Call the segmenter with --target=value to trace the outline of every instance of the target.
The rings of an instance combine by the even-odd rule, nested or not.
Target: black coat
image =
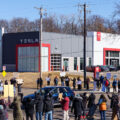
[[[36,112],[43,112],[43,97],[42,96],[38,96],[35,101],[35,104]]]
[[[4,110],[1,110],[0,108],[0,120],[7,120],[4,118],[6,118]]]
[[[24,104],[23,102],[25,110],[26,114],[33,114],[34,112],[34,107],[35,101],[33,100],[29,101],[25,101]]]
[[[83,110],[84,112],[84,108],[82,103],[82,99],[80,98],[74,98],[73,103],[71,110],[71,112],[74,108],[74,114],[77,115],[81,115],[82,113]]]
[[[88,99],[88,108],[90,108],[94,103],[95,105],[95,95],[93,94],[91,94]]]
[[[52,98],[48,97],[46,97],[46,99],[44,101],[44,109],[43,107],[44,111],[44,112],[48,112],[52,110],[53,110],[53,103]]]
[[[82,96],[83,100],[83,104],[85,110],[86,108],[88,97],[85,95]]]

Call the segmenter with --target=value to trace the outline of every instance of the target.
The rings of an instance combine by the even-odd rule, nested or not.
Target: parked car
[[[110,68],[109,69],[109,71],[117,71],[117,68],[111,65],[106,67]]]
[[[44,97],[49,93],[51,93],[53,98],[54,105],[55,105],[59,103],[59,97],[58,99],[59,93],[63,93],[63,95],[66,91],[68,97],[72,100],[73,99],[75,94],[74,93],[71,89],[70,87],[60,86],[47,86],[49,87],[45,87],[41,89],[41,92],[40,91],[39,89],[36,93],[41,93],[41,95],[45,96]],[[29,97],[33,99],[35,99],[35,94],[30,94],[28,95],[23,97],[23,101],[24,101]]]
[[[100,72],[108,72],[109,70],[109,68],[107,66],[103,65],[98,65],[100,69]]]
[[[87,72],[94,72],[94,70],[96,66],[87,66],[86,69]]]

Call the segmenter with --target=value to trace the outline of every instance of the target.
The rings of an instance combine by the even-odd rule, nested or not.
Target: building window
[[[80,70],[83,70],[84,68],[84,59],[82,58],[80,58]]]
[[[77,70],[77,57],[74,57],[74,70]]]
[[[93,65],[92,64],[91,58],[89,58],[89,66]]]
[[[51,54],[51,70],[54,71],[60,71],[61,69],[61,54]]]
[[[39,61],[38,57],[39,55],[38,54],[39,48],[37,47],[19,47],[18,50],[18,71],[23,72],[38,72],[38,66],[39,68],[38,61]]]

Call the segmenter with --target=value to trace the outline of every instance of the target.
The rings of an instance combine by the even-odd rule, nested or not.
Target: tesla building
[[[40,55],[39,36],[39,32],[33,32],[11,33],[5,33],[2,29],[0,32],[0,68],[2,71],[2,66],[6,66],[7,71],[29,72],[36,72],[40,71]],[[42,62],[42,71],[59,71],[63,69],[66,71],[78,71],[83,70],[83,36],[75,35],[63,34],[57,33],[43,32],[42,39],[41,64]],[[111,34],[98,32],[88,32],[87,34],[86,47],[86,60],[87,66],[94,65],[111,65],[116,66],[120,65],[120,36],[118,35]]]

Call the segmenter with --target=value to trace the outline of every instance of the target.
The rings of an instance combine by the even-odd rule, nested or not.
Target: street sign
[[[5,77],[7,73],[5,72],[7,71],[3,71],[2,73],[3,77]]]
[[[3,66],[3,71],[6,71],[6,66]]]
[[[111,79],[111,73],[106,73],[106,77],[107,79]]]

